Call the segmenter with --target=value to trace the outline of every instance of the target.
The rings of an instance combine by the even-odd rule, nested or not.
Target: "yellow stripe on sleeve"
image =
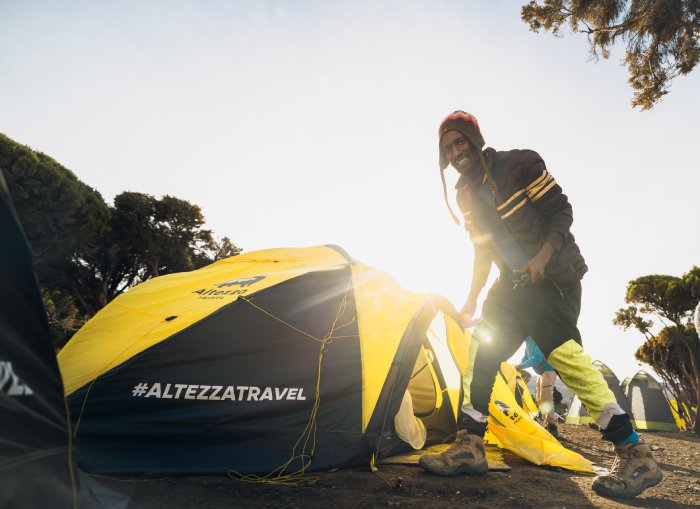
[[[548,174],[544,180],[538,185],[527,191],[528,197],[530,197],[531,198],[537,194],[554,180],[552,176]]]
[[[505,208],[526,190],[522,189],[512,195],[510,198],[497,208],[499,211]]]
[[[537,195],[532,197],[531,199],[533,203],[540,199],[543,195],[547,193],[556,183],[556,182],[552,177],[552,181],[543,189]]]
[[[548,174],[547,170],[543,170],[542,175],[528,186],[525,188],[528,192],[533,188],[540,185],[546,178]]]
[[[522,200],[507,213],[501,216],[502,219],[505,219],[511,215],[520,208],[527,202],[527,198],[525,196]]]

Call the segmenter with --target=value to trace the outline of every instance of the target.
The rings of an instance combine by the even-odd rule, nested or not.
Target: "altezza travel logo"
[[[497,400],[494,400],[494,403],[504,415],[517,424],[523,417],[518,412],[514,410],[507,404]]]
[[[274,387],[209,385],[166,383],[154,382],[156,383],[138,382],[131,390],[132,396],[138,398],[171,399],[218,401],[235,401],[244,402],[277,401],[286,400],[303,401],[307,399],[303,393],[304,389],[300,387]]]
[[[256,276],[248,278],[242,278],[230,280],[222,283],[215,284],[214,286],[221,288],[224,287],[230,287],[235,286],[244,287],[249,286],[265,278],[265,276]]]
[[[207,288],[196,290],[192,293],[199,294],[198,299],[222,299],[226,296],[235,295],[242,295],[250,292],[248,287],[266,278],[266,276],[259,275],[251,277],[234,279],[214,284],[214,288]]]

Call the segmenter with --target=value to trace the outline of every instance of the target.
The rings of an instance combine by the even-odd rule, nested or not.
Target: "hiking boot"
[[[465,430],[461,430],[457,432],[455,443],[447,450],[441,454],[425,455],[421,456],[418,464],[428,471],[435,474],[445,476],[452,476],[460,474],[473,475],[480,475],[488,473],[488,465],[485,453],[483,438],[476,435],[470,434]]]
[[[545,427],[545,428],[553,437],[558,438],[559,436],[558,428],[556,424],[554,423],[547,423]]]
[[[599,476],[594,479],[592,486],[593,490],[600,495],[604,496],[620,498],[634,497],[647,488],[654,486],[662,480],[663,476],[661,471],[656,462],[648,445],[641,440],[635,444],[617,445],[613,446],[617,455],[608,474]]]

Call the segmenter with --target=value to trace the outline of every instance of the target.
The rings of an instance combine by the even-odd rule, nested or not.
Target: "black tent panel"
[[[0,301],[2,305],[0,312],[0,507],[75,507],[77,500],[62,384],[50,339],[47,322],[33,269],[31,254],[11,203],[3,178],[0,173]]]
[[[350,267],[334,270],[314,272],[292,279],[235,302],[138,355],[72,395],[69,400],[74,418],[80,416],[77,438],[80,465],[93,472],[130,474],[199,473],[221,473],[227,471],[268,473],[298,454],[311,454],[314,437],[316,446],[311,469],[321,469],[340,464],[357,464],[359,458],[367,458],[367,445],[362,433],[362,371],[354,297],[349,285]],[[313,413],[317,388],[320,392],[320,406]],[[291,463],[288,472],[298,468],[301,463],[298,458]],[[304,450],[305,430],[311,430]],[[302,437],[302,444],[294,451],[294,444]],[[318,368],[321,355],[321,374],[319,382]]]

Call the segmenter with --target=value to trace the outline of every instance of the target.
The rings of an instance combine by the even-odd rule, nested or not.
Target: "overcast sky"
[[[632,354],[643,341],[639,333],[621,331],[610,324],[616,310],[623,306],[627,281],[652,273],[680,275],[700,262],[697,230],[700,182],[697,161],[700,71],[675,81],[670,94],[651,112],[633,110],[620,47],[608,61],[590,62],[585,36],[572,34],[560,39],[530,32],[519,16],[520,1],[361,1],[173,1],[67,1],[0,0],[0,132],[56,159],[110,202],[123,190],[179,197],[200,205],[211,229],[248,251],[273,247],[337,243],[358,259],[393,274],[407,289],[445,294],[459,308],[466,297],[473,251],[465,232],[453,224],[443,204],[437,160],[437,126],[450,111],[461,108],[478,116],[487,144],[497,149],[528,148],[538,151],[574,206],[573,230],[590,269],[585,279],[580,325],[586,350],[612,367],[621,379],[640,369]]]

